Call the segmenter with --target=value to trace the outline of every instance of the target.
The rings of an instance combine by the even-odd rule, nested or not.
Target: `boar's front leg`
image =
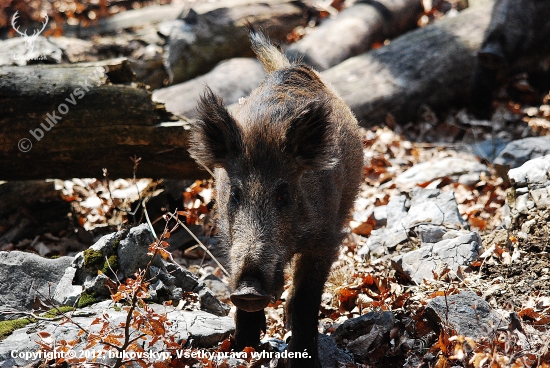
[[[301,368],[320,367],[320,363],[318,360],[318,316],[324,285],[334,258],[332,252],[327,255],[321,252],[315,255],[303,254],[299,256],[295,265],[293,280],[293,286],[292,293],[287,305],[287,321],[291,323],[292,336],[289,348],[290,352],[302,353],[307,352],[310,358],[298,359],[290,359],[287,365],[291,368]]]
[[[266,331],[266,319],[264,310],[253,312],[248,312],[238,309],[237,310],[235,316],[235,323],[236,327],[235,332],[235,349],[239,351],[243,350],[245,347],[250,346],[254,347],[258,345],[260,341],[260,335],[262,330]]]

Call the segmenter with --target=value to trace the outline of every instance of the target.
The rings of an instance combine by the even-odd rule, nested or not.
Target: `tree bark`
[[[367,51],[376,43],[381,43],[388,39],[393,38],[417,26],[418,20],[423,13],[423,8],[421,0],[381,0],[360,2],[344,10],[333,19],[329,19],[316,28],[302,39],[289,47],[286,52],[291,59],[301,59],[318,70],[325,70],[351,57]]]
[[[153,100],[160,102],[165,104],[167,110],[177,115],[181,115],[190,118],[195,118],[199,115],[196,108],[198,99],[203,95],[207,85],[215,93],[222,98],[225,104],[229,104],[236,103],[240,98],[248,96],[265,78],[265,73],[262,64],[254,58],[235,58],[221,62],[213,70],[206,74],[185,82],[153,91]]]
[[[121,30],[136,28],[167,21],[175,20],[188,7],[185,5],[152,5],[143,8],[122,12],[110,17],[99,20],[97,25],[93,25],[88,27],[65,25],[63,27],[63,35],[68,36],[82,38],[91,37],[95,35],[100,35],[115,34]]]
[[[491,17],[492,1],[487,1],[477,7],[465,10],[455,17],[444,19],[426,27],[412,31],[394,40],[388,45],[349,59],[322,73],[356,114],[362,126],[371,126],[385,123],[387,117],[390,113],[397,123],[405,123],[414,119],[422,105],[427,105],[437,110],[450,104],[466,104],[468,97],[469,89],[476,62],[476,55]]]
[[[131,177],[133,173],[133,164],[129,157],[141,157],[136,175],[142,177],[188,178],[208,175],[196,165],[187,152],[187,122],[179,120],[165,110],[163,105],[152,101],[150,92],[143,86],[130,83],[132,73],[125,58],[98,62],[69,65],[46,65],[21,67],[11,66],[0,67],[0,138],[2,149],[0,155],[0,180],[23,180],[45,178],[102,177],[102,168],[108,169],[110,177]]]
[[[171,27],[163,27],[159,32],[168,38],[164,50],[165,65],[172,83],[179,83],[208,72],[221,60],[238,57],[254,57],[247,35],[247,24],[263,30],[273,41],[278,42],[284,41],[286,37],[295,27],[306,24],[305,5],[299,1],[289,0],[240,0],[213,5],[219,5],[214,9],[210,10],[199,7],[193,7],[186,16],[173,23]]]

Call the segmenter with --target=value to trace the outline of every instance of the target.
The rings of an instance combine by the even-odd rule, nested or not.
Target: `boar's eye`
[[[234,206],[236,206],[240,205],[241,199],[241,192],[239,188],[237,187],[232,187],[230,193],[230,204]]]
[[[289,186],[287,182],[283,182],[279,183],[275,192],[275,200],[278,207],[282,208],[288,205],[290,202]]]

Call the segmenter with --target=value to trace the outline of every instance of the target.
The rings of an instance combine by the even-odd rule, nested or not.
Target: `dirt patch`
[[[511,264],[492,264],[481,267],[481,275],[483,280],[488,280],[494,285],[500,285],[491,295],[500,307],[522,307],[530,296],[541,295],[548,295],[550,291],[550,255],[547,251],[550,247],[550,228],[545,223],[539,228],[535,229],[535,234],[530,234],[525,240],[518,237],[517,231],[512,232],[506,239],[501,235],[508,233],[504,230],[496,231],[490,235],[494,237],[487,243],[488,238],[483,238],[486,246],[495,243],[504,248],[508,248],[512,253],[514,247],[509,238],[517,240],[517,252],[519,252],[519,259]]]

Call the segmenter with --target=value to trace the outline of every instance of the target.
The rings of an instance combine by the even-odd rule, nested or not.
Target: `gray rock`
[[[467,223],[462,217],[459,212],[455,197],[453,192],[443,192],[438,189],[423,189],[418,187],[411,190],[411,202],[406,225],[409,227],[419,222],[429,222],[436,225],[440,225],[456,229],[467,227]],[[423,207],[434,211],[430,213],[422,213]],[[411,216],[411,210],[414,215],[415,216]],[[426,205],[429,201],[430,205]]]
[[[386,207],[386,214],[388,226],[394,227],[401,219],[407,215],[408,208],[410,207],[410,203],[405,195],[400,195],[402,196],[397,196],[393,198],[389,202]]]
[[[76,268],[76,271],[74,283],[81,285],[97,276],[97,270],[102,268],[105,262],[105,258],[109,258],[117,253],[118,244],[123,237],[125,237],[128,232],[127,230],[123,230],[116,233],[109,234],[102,237],[87,250],[76,255],[73,262],[72,267]],[[101,255],[96,257],[97,261],[88,257],[92,252]]]
[[[200,300],[202,309],[219,316],[224,316],[228,314],[230,310],[230,307],[224,303],[222,303],[210,289],[206,287],[205,283],[200,283],[198,290],[196,289],[194,291],[198,293]]]
[[[191,272],[175,264],[171,263],[165,262],[165,267],[168,274],[174,277],[174,285],[181,288],[183,290],[187,291],[191,291],[195,290],[198,286],[199,282],[198,278],[194,276]]]
[[[464,186],[473,187],[480,181],[480,177],[479,173],[473,172],[475,173],[461,175],[458,179],[458,182]]]
[[[385,312],[379,311],[374,311],[355,318],[349,319],[337,327],[332,336],[338,343],[344,340],[353,340],[369,332],[373,325],[378,325],[383,328],[384,331],[389,332],[395,323],[395,317],[392,312],[386,311]]]
[[[148,263],[151,257],[148,248],[155,240],[149,229],[148,224],[141,224],[141,225],[131,228],[125,237],[120,242],[118,246],[117,251],[119,262],[119,269],[121,280],[134,275],[139,269],[143,269]],[[161,256],[157,255],[152,264],[158,267],[162,267]]]
[[[444,235],[447,233],[446,229],[442,227],[434,225],[421,225],[417,227],[417,231],[421,241],[421,243],[436,243],[442,240]]]
[[[150,267],[151,277],[157,278],[161,281],[166,285],[170,286],[174,286],[176,283],[176,277],[175,277],[166,271],[157,267],[153,266]]]
[[[149,287],[149,292],[151,300],[158,302],[161,301],[161,302],[167,299],[166,296],[170,296],[171,295],[171,291],[162,281],[158,280],[156,282],[152,282]]]
[[[118,262],[118,279],[123,280],[134,275],[139,269],[145,269],[151,257],[148,248],[155,241],[146,223],[133,228],[104,236],[86,251],[79,253],[72,264],[76,271],[73,283],[84,286],[84,290],[89,293],[93,293],[96,297],[108,297],[110,292],[106,285],[109,277],[105,274],[98,274],[97,270],[104,267],[104,259],[116,254]],[[151,275],[150,293],[152,301],[181,300],[184,291],[198,293],[202,309],[219,316],[226,316],[230,308],[225,304],[218,300],[214,293],[210,290],[191,273],[182,267],[167,261],[157,255],[153,261],[150,269]],[[90,260],[90,251],[96,252],[95,258],[99,261]],[[60,292],[59,298],[63,299],[67,296]]]
[[[266,338],[268,339],[262,340],[261,339],[261,344],[268,343],[269,345],[269,349],[270,351],[279,352],[283,352],[289,346],[284,341],[271,337]]]
[[[469,266],[472,262],[478,258],[482,248],[482,242],[477,232],[471,232],[452,239],[446,239],[434,244],[427,243],[422,245],[419,249],[396,256],[391,259],[392,265],[399,273],[418,284],[422,284],[424,279],[429,280],[434,280],[433,271],[439,274],[447,267],[456,273],[459,266]]]
[[[178,330],[181,337],[192,341],[194,346],[205,347],[210,347],[222,341],[234,332],[234,322],[233,318],[224,316],[222,317],[216,317],[209,313],[201,311],[180,311],[174,310],[168,314],[169,319]]]
[[[184,339],[193,341],[196,346],[205,347],[210,347],[224,340],[234,331],[234,323],[231,317],[218,317],[202,311],[182,311],[170,306],[150,305],[158,313],[167,313],[168,318],[172,323],[168,331],[175,335],[176,340]],[[10,367],[26,364],[34,360],[16,357],[12,357],[12,352],[20,353],[37,351],[39,347],[34,341],[38,339],[36,332],[45,331],[51,334],[54,340],[64,339],[68,341],[78,338],[79,327],[68,322],[60,326],[60,321],[40,321],[15,331],[0,343],[0,367]],[[91,325],[92,321],[97,317],[107,312],[113,326],[126,320],[126,312],[122,310],[118,311],[111,308],[112,301],[104,301],[79,310],[72,316],[73,320],[93,333],[101,328],[101,324]],[[98,361],[111,366],[113,361],[106,358]],[[85,339],[82,345],[77,345],[74,349],[77,353],[85,346]],[[150,349],[154,351],[161,351],[159,345],[153,345]]]
[[[214,314],[221,316],[226,316],[230,310],[229,306],[219,300],[213,292],[207,287],[205,283],[200,281],[189,271],[175,264],[164,261],[164,265],[166,270],[171,276],[175,277],[174,284],[176,287],[180,288],[184,291],[191,291],[197,293],[200,299],[202,309]]]
[[[212,275],[209,275],[202,280],[207,287],[216,295],[216,297],[223,301],[226,301],[230,299],[231,290],[228,284],[224,282],[218,278]]]
[[[509,168],[518,168],[529,160],[550,154],[550,137],[546,136],[547,137],[532,137],[514,141],[507,144],[505,148],[494,161],[494,164],[508,167]]]
[[[338,363],[354,363],[353,355],[342,350],[338,348],[333,338],[330,336],[323,334],[318,334],[318,353],[319,359],[323,368],[337,368],[341,365]]]
[[[183,83],[178,84],[165,88],[157,90],[153,92],[153,100],[164,103],[167,110],[175,114],[195,119],[198,115],[196,108],[198,99],[204,92],[205,86],[209,86],[213,92],[222,98],[227,105],[238,102],[239,98],[245,97],[263,81],[265,74],[262,66],[256,59],[248,58],[235,58],[220,63],[213,70],[206,74]]]
[[[19,311],[29,311],[33,309],[33,303],[36,297],[42,299],[53,296],[57,286],[64,276],[66,268],[70,266],[73,261],[73,257],[62,257],[55,259],[49,259],[43,258],[35,254],[16,251],[9,252],[0,252],[0,298],[3,307],[13,308]]]
[[[107,285],[110,279],[106,274],[100,273],[96,277],[85,282],[83,286],[85,292],[89,294],[95,295],[97,297],[101,297],[108,298],[111,294],[111,292]]]
[[[463,174],[468,176],[462,180],[466,182],[471,182],[476,180],[472,175],[476,175],[479,182],[479,175],[483,172],[489,172],[486,166],[478,162],[475,158],[467,159],[456,157],[446,157],[446,158],[420,163],[415,165],[398,176],[394,181],[399,184],[413,185],[430,182],[436,179],[446,177],[460,181]]]
[[[73,267],[67,267],[63,275],[56,288],[54,293],[53,300],[57,303],[62,306],[74,306],[77,301],[83,290],[83,285],[73,285],[73,281],[75,277],[77,269]]]
[[[546,155],[529,161],[525,163],[520,167],[509,170],[508,175],[512,185],[506,200],[509,208],[509,217],[506,222],[511,226],[520,228],[523,219],[532,214],[535,208],[540,211],[550,209],[550,155]]]
[[[378,226],[385,226],[387,223],[387,205],[381,205],[383,206],[378,206],[374,208],[373,214],[374,218],[375,219]]]
[[[385,312],[375,311],[346,321],[336,328],[332,336],[338,344],[346,344],[346,347],[356,358],[363,359],[372,351],[376,348],[385,340],[389,340],[389,333],[394,326],[395,322],[395,317],[392,312],[387,311]]]
[[[546,186],[548,187],[537,189],[533,189],[530,193],[532,199],[534,203],[538,209],[545,209],[550,208],[550,186]]]
[[[431,320],[436,322],[441,325],[450,326],[457,334],[471,337],[475,339],[487,336],[498,327],[508,326],[508,322],[499,316],[490,306],[486,301],[472,292],[467,291],[445,297],[442,296],[431,299],[426,307],[427,314]]]
[[[531,219],[531,220],[524,222],[521,227],[521,231],[525,233],[530,233],[530,232],[534,225],[536,225],[537,221],[537,219]]]
[[[512,169],[507,173],[514,187],[527,187],[530,189],[541,188],[550,186],[550,155],[546,155],[529,161],[525,163],[519,168]]]
[[[445,229],[458,229],[467,227],[467,223],[463,220],[458,211],[458,207],[453,192],[442,192],[437,189],[424,189],[416,187],[411,192],[411,199],[409,202],[404,195],[395,197],[391,199],[386,208],[387,214],[387,228],[373,230],[365,246],[359,250],[359,255],[364,255],[384,249],[391,249],[395,247],[400,243],[408,239],[408,232],[413,229],[419,226],[428,224],[441,227]]]

